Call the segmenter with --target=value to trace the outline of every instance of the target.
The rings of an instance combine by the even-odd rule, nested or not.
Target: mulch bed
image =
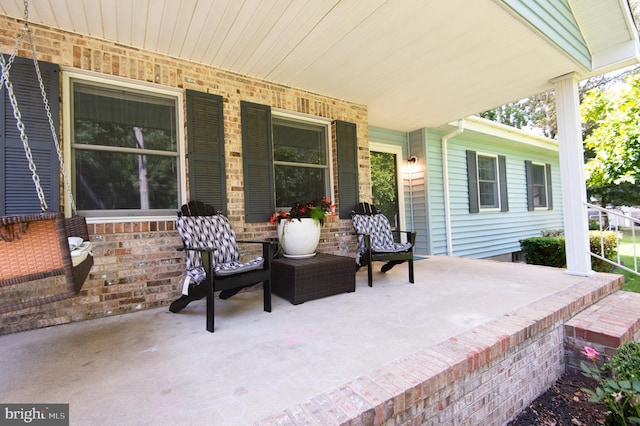
[[[565,373],[546,391],[521,412],[508,426],[529,426],[533,425],[548,426],[596,426],[605,424],[604,416],[606,411],[605,405],[601,403],[593,403],[588,401],[588,397],[582,389],[583,388],[594,390],[597,384],[592,380],[579,373]]]

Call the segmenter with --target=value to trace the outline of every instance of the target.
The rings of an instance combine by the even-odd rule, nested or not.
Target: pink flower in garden
[[[586,346],[585,345],[584,349],[585,350],[580,352],[585,355],[589,360],[594,361],[600,354],[593,348]]]

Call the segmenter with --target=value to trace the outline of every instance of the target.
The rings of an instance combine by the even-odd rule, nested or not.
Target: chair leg
[[[188,291],[188,295],[183,295],[178,299],[171,303],[169,309],[171,312],[176,313],[180,311],[185,308],[190,302],[201,299],[206,297],[207,291],[207,280],[199,284],[194,284],[190,285]]]
[[[272,310],[271,301],[271,287],[270,280],[267,280],[263,281],[263,291],[264,307],[264,311],[269,312],[273,311]]]
[[[409,261],[408,259],[409,278],[410,283],[414,283],[414,263],[413,259],[410,259]]]
[[[235,288],[237,289],[223,290],[221,291],[219,295],[219,298],[223,300],[225,300],[229,298],[238,293],[241,289],[242,288]]]
[[[210,332],[214,333],[214,306],[215,302],[214,291],[214,287],[213,283],[208,283],[208,290],[206,298],[207,320],[206,318],[207,324],[206,329]]]
[[[372,270],[373,264],[372,266],[373,261],[372,263],[371,259],[367,265],[368,277],[368,283],[369,287],[372,287]]]
[[[392,260],[387,262],[382,266],[381,271],[384,273],[388,272],[390,270],[395,266],[404,262],[406,260]]]
[[[177,299],[171,303],[169,307],[169,311],[173,313],[176,313],[180,311],[186,307],[190,302],[194,300],[194,298],[187,295],[183,295],[178,299]]]

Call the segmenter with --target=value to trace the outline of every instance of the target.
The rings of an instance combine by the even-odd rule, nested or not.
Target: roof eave
[[[519,129],[493,121],[476,116],[469,116],[464,119],[463,129],[466,131],[475,132],[496,138],[525,145],[558,152],[558,141],[538,135]],[[437,129],[446,132],[459,126],[459,122],[452,122]]]

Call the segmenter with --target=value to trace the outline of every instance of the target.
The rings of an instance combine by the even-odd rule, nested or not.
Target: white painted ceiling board
[[[269,49],[261,56],[259,61],[251,61],[250,71],[246,74],[259,76],[266,79],[272,79],[275,71],[285,59],[290,52],[295,49],[308,34],[317,23],[333,6],[335,2],[315,2],[310,4],[306,8],[305,3],[294,1],[281,18],[269,37]]]
[[[149,4],[148,0],[132,0],[132,14],[127,22],[131,29],[130,33],[131,33],[130,39],[123,39],[120,43],[130,46],[135,46],[139,48],[148,48],[146,40],[147,36],[147,23],[149,19],[148,15],[149,11]]]
[[[120,42],[121,38],[118,31],[120,22],[118,18],[119,16],[119,9],[123,6],[121,1],[104,1],[100,1],[101,12],[99,15],[101,18],[101,34],[99,37]],[[124,26],[129,26],[126,21],[121,23]]]
[[[368,104],[370,124],[402,130],[438,126],[452,121],[468,113],[476,113],[551,87],[549,79],[571,72],[587,77],[589,73],[530,26],[499,0],[192,0],[30,0],[30,21],[109,40],[143,50],[147,50],[334,97]],[[607,65],[631,62],[634,46],[638,51],[638,43],[623,11],[625,0],[568,0],[593,52],[607,52],[595,63]],[[19,19],[23,16],[23,2],[19,0],[0,0],[0,13]]]
[[[216,63],[220,63],[223,68],[228,69],[237,69],[236,62],[244,54],[250,55],[260,43],[260,38],[264,36],[264,31],[268,31],[273,27],[269,23],[269,11],[275,9],[263,1],[257,5],[250,7],[245,6],[239,10],[234,23],[226,34],[224,42],[218,51],[214,60]]]
[[[275,24],[287,6],[287,2],[276,3],[274,8],[264,2],[261,2],[258,6],[253,9],[247,18],[245,26],[235,26],[233,30],[229,35],[230,39],[236,40],[233,44],[229,43],[225,55],[226,68],[236,70],[240,70],[244,62],[258,51],[265,37],[272,31]]]
[[[123,43],[123,40],[132,40],[132,27],[131,23],[133,7],[133,1],[124,2],[118,1],[116,7],[117,33],[116,38],[119,43]]]
[[[190,27],[183,44],[181,57],[196,62],[209,64],[203,60],[204,56],[207,51],[209,38],[216,27],[219,19],[219,7],[216,7],[218,0],[213,0],[209,2],[199,1],[196,7],[193,20]]]
[[[83,2],[77,3],[71,3],[69,8],[72,14],[76,15],[78,17],[74,21],[78,33],[84,34],[88,34],[94,37],[105,38],[103,26],[103,21],[104,19],[100,0],[84,0]],[[33,5],[36,3],[30,3]]]
[[[173,40],[177,37],[184,38],[184,32],[182,29],[185,25],[185,21],[188,22],[190,14],[187,7],[180,7],[181,4],[189,4],[190,0],[182,0],[183,3],[169,0],[165,0],[162,19],[158,34],[157,47],[157,51],[165,52],[172,56],[176,56],[176,53],[171,48],[172,43],[177,43]]]

